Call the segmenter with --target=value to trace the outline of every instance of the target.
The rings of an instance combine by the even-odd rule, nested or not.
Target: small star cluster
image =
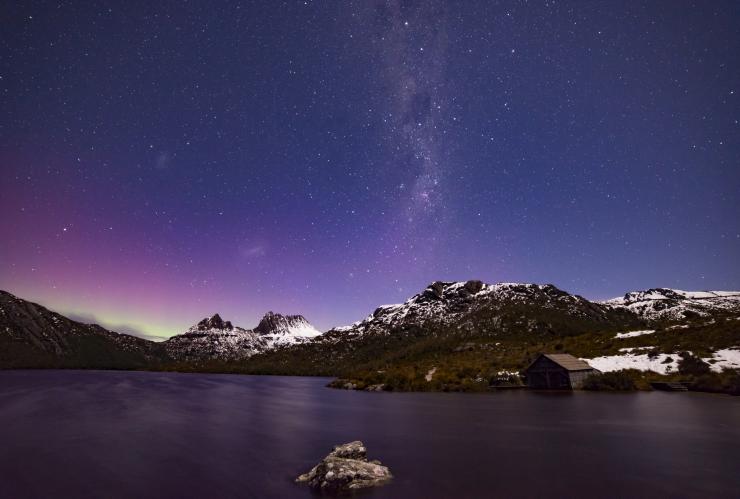
[[[248,327],[267,310],[304,314],[321,329],[358,320],[382,303],[402,300],[434,280],[465,280],[548,282],[591,298],[605,298],[638,288],[661,286],[695,289],[740,288],[740,63],[740,9],[734,1],[602,3],[534,2],[207,2],[11,2],[3,6],[0,69],[0,287],[66,312],[121,329],[168,337],[214,311]]]

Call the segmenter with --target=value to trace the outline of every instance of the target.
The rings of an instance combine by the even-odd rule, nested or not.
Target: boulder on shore
[[[392,476],[388,467],[384,466],[377,460],[367,461],[367,449],[361,441],[354,441],[342,445],[338,445],[318,464],[307,473],[301,475],[296,479],[296,483],[307,483],[313,490],[332,493],[343,492],[382,485],[391,480]]]

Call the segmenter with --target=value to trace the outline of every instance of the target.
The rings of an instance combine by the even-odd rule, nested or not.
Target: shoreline
[[[230,371],[209,371],[157,369],[78,367],[0,367],[0,373],[7,372],[37,372],[60,371],[68,372],[73,371],[85,372],[150,373],[168,373],[182,375],[218,375],[279,378],[311,378],[328,380],[325,388],[355,392],[372,393],[376,392],[405,394],[420,393],[453,393],[471,395],[496,394],[516,392],[521,393],[564,395],[578,393],[596,393],[633,394],[655,392],[674,393],[678,394],[699,393],[722,396],[738,396],[737,394],[720,391],[693,389],[682,392],[674,392],[649,388],[641,388],[633,390],[588,390],[584,389],[562,390],[547,390],[530,388],[526,386],[506,387],[489,386],[484,389],[476,390],[437,390],[433,389],[425,390],[405,390],[376,388],[372,389],[356,388],[348,388],[344,386],[348,380],[337,376],[324,375],[238,372]]]

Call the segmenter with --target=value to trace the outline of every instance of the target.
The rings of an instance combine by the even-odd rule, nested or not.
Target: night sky
[[[0,12],[0,288],[66,313],[123,330],[169,337],[215,311],[239,325],[253,327],[264,312],[302,313],[321,330],[359,320],[380,304],[402,301],[436,279],[550,283],[592,299],[606,299],[634,289],[663,286],[685,289],[740,289],[740,3],[667,1],[636,2],[261,2],[3,2]]]

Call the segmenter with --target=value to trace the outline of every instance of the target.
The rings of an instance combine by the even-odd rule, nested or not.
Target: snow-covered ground
[[[667,374],[677,371],[680,357],[677,353],[669,354],[663,354],[650,358],[647,354],[637,353],[641,350],[649,349],[653,347],[620,348],[621,355],[602,356],[590,359],[582,358],[598,371],[609,372],[627,369],[634,369],[642,371],[651,371],[662,374]],[[705,362],[709,363],[713,371],[720,372],[724,369],[740,369],[740,348],[729,348],[716,351],[711,357],[703,358]]]
[[[638,354],[630,352],[625,354],[599,357],[591,359],[582,359],[594,368],[602,372],[609,372],[630,369],[634,369],[642,371],[651,371],[662,374],[666,374],[677,370],[679,357],[677,354],[660,354],[652,358],[645,354]]]
[[[723,369],[740,369],[740,349],[730,348],[726,349],[722,349],[715,352],[712,357],[703,359],[704,361],[709,362],[713,371],[719,372]],[[716,361],[715,363],[711,363],[712,359]]]
[[[303,343],[322,334],[321,332],[315,329],[312,325],[307,322],[303,322],[280,329],[270,334],[261,336],[273,347]]]
[[[691,326],[687,324],[680,324],[671,326],[665,328],[666,330],[685,329],[689,328]]]
[[[619,333],[615,335],[615,339],[622,339],[636,337],[655,333],[655,330],[640,330],[636,331],[632,331],[623,333]]]

